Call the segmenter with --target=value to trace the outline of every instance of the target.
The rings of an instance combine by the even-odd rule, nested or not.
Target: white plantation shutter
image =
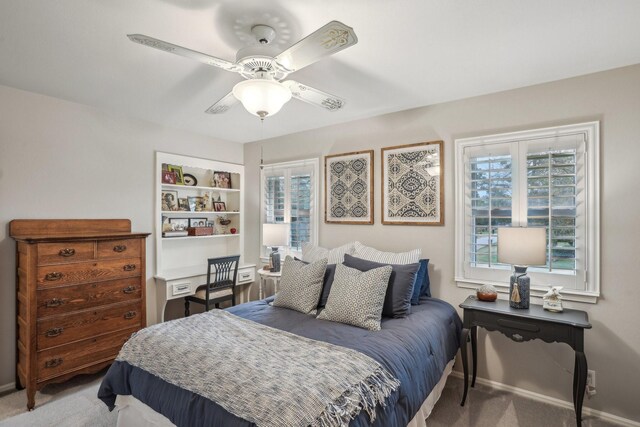
[[[547,265],[528,268],[534,286],[562,285],[566,290],[597,294],[599,287],[596,276],[589,283],[587,271],[590,262],[593,270],[597,270],[598,253],[596,228],[598,223],[597,195],[596,162],[588,158],[589,144],[595,145],[597,125],[587,124],[526,132],[463,140],[457,149],[456,164],[458,171],[457,202],[463,205],[457,214],[456,228],[461,237],[456,239],[456,275],[459,282],[468,282],[501,284],[508,281],[510,266],[497,263],[497,227],[512,226],[545,227],[547,234]]]
[[[318,163],[317,159],[267,165],[262,168],[262,223],[290,223],[289,241],[290,251],[294,253],[301,252],[303,242],[315,244],[317,233],[317,198]]]

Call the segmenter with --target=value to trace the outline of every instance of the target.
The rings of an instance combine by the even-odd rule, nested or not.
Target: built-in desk
[[[167,301],[174,299],[180,299],[190,295],[194,295],[199,286],[206,284],[206,265],[165,270],[161,275],[155,276],[157,288],[156,293],[157,310],[158,322],[164,322],[164,312],[166,307]],[[239,293],[237,293],[239,302],[242,303],[249,301],[249,289],[245,289],[245,285],[251,285],[255,280],[256,264],[243,264],[239,266],[238,271],[236,286],[243,286]]]

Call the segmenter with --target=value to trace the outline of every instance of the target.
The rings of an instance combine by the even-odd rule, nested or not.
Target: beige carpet
[[[572,411],[524,398],[502,391],[498,391],[479,385],[469,391],[467,403],[464,408],[459,405],[462,389],[462,379],[450,377],[440,399],[427,422],[428,427],[458,426],[463,427],[575,427],[575,419]],[[105,405],[95,396],[103,373],[95,375],[79,376],[64,384],[52,385],[46,387],[36,395],[36,409],[30,412],[26,412],[26,395],[24,391],[14,392],[0,397],[0,427],[43,427],[47,426],[66,427],[112,427],[116,425],[117,415],[115,411],[110,414]],[[584,427],[610,427],[615,425],[596,419],[586,418],[583,422]]]

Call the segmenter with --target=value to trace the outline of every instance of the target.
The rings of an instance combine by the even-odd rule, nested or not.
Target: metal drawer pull
[[[136,289],[136,287],[134,286],[129,286],[123,289],[123,293],[128,294],[129,294],[133,293]]]
[[[64,248],[60,250],[58,255],[64,257],[70,257],[74,255],[75,255],[75,249],[71,248]]]
[[[137,313],[134,311],[130,311],[124,314],[124,318],[128,320],[128,319],[132,319],[132,318],[136,317]]]
[[[115,247],[114,245],[113,251],[120,253],[126,251],[127,247],[126,245],[116,245]]]
[[[514,334],[510,337],[515,341],[518,342],[522,342],[524,338],[522,335],[518,334]]]
[[[48,308],[52,308],[57,307],[63,304],[63,300],[58,298],[54,298],[50,300],[48,300],[45,302],[45,306]]]
[[[59,272],[53,272],[45,275],[45,280],[48,281],[55,281],[60,280],[63,276],[63,274]]]
[[[56,359],[52,359],[45,362],[45,368],[53,368],[58,366],[62,364],[63,360],[62,358],[54,358]]]
[[[123,268],[124,271],[132,271],[136,269],[136,265],[134,264],[126,264],[128,265],[124,265]]]
[[[62,327],[55,327],[57,328],[52,328],[46,331],[45,336],[48,337],[55,337],[61,335],[61,334],[64,330],[64,328]]]

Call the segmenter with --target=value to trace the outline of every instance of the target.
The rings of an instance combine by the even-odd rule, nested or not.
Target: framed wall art
[[[340,224],[374,224],[373,201],[373,170],[374,154],[372,150],[347,153],[325,156],[325,222]]]
[[[382,148],[381,152],[382,162],[382,223],[397,225],[444,225],[444,193],[443,178],[444,174],[443,141],[434,141],[407,145]]]

